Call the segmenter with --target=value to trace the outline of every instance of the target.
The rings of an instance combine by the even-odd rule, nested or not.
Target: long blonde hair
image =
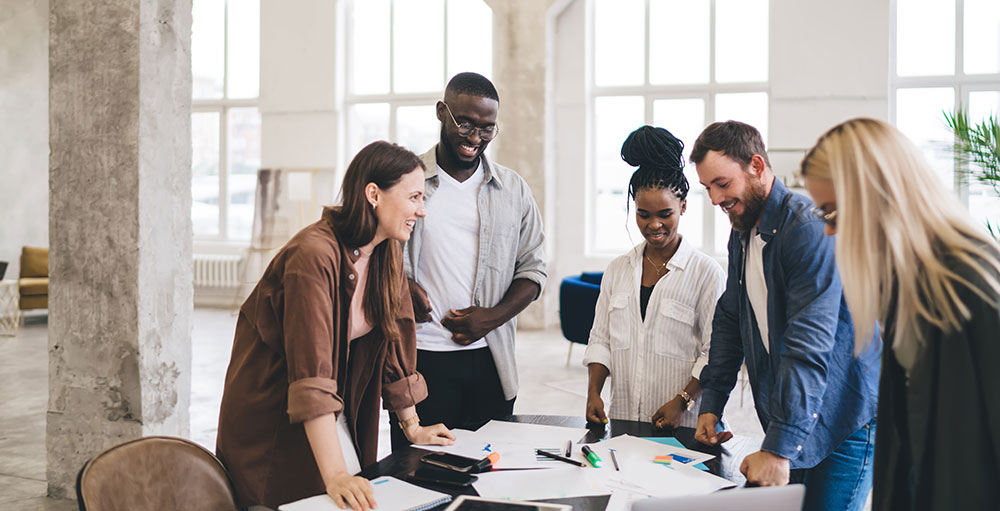
[[[871,340],[876,320],[886,318],[890,307],[894,307],[896,325],[892,345],[901,364],[909,370],[923,340],[919,326],[921,320],[945,332],[956,331],[970,316],[969,308],[959,298],[959,286],[965,286],[988,301],[986,290],[971,284],[947,264],[948,258],[973,270],[995,291],[1000,291],[997,274],[1000,270],[996,244],[973,220],[954,194],[944,186],[919,149],[894,127],[876,119],[856,118],[837,125],[822,136],[802,161],[803,176],[832,180],[837,202],[836,256],[846,298],[855,326],[857,351]]]

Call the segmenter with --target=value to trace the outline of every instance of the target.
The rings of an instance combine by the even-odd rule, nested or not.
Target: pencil
[[[613,449],[609,449],[612,461],[616,471],[620,471],[620,468],[616,458],[615,449],[611,448]]]
[[[587,467],[584,463],[568,458],[551,453],[541,449],[536,449],[536,453],[556,460],[575,465],[581,467]]]

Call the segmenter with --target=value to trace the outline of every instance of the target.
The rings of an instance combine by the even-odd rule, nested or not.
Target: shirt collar
[[[436,158],[436,151],[439,144],[437,144],[421,157],[427,167],[425,170],[425,181],[437,177],[439,167]],[[494,179],[494,174],[485,153],[480,156],[482,168],[484,173],[483,178],[484,183],[492,183],[501,188],[503,187],[499,179]]]
[[[686,267],[692,256],[693,252],[693,247],[683,236],[675,253],[667,263],[668,268],[683,271]],[[629,258],[630,263],[635,267],[641,267],[645,247],[647,242],[644,240],[633,248]]]
[[[775,176],[772,188],[762,213],[761,220],[758,230],[762,239],[767,243],[776,233],[782,218],[781,208],[786,195],[789,193],[787,188],[781,180]]]

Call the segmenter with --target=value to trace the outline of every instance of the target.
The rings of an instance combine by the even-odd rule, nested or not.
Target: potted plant
[[[954,150],[960,164],[961,175],[992,187],[995,192],[1000,196],[1000,120],[995,113],[987,117],[977,124],[971,124],[967,111],[960,108],[953,113],[944,112],[946,121],[955,138]],[[1000,218],[993,223],[987,220],[987,227],[994,238],[1000,240]]]

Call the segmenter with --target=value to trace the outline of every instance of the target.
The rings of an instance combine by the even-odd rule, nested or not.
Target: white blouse
[[[605,271],[595,312],[595,318],[583,364],[599,363],[609,368],[611,376],[611,401],[608,413],[610,418],[648,422],[659,408],[683,390],[692,377],[699,378],[703,367],[707,364],[712,324],[716,304],[725,287],[725,272],[715,260],[693,247],[682,238],[678,249],[667,265],[669,272],[656,283],[649,300],[644,321],[640,313],[639,297],[645,241],[613,260]],[[681,426],[696,427],[699,402],[682,416]]]

